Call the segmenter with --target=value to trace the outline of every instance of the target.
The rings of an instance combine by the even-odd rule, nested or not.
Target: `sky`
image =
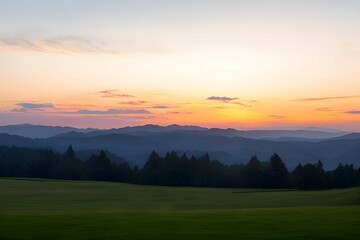
[[[243,129],[297,129],[311,126],[341,129],[360,132],[360,0],[306,0],[298,1],[276,0],[228,1],[166,0],[113,1],[107,0],[65,0],[53,1],[31,0],[0,0],[0,125],[27,123],[58,126],[110,128],[148,124],[168,125],[174,124]]]

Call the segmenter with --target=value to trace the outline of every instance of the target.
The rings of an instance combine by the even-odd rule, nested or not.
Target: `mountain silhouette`
[[[252,155],[257,155],[260,159],[267,160],[275,151],[279,154],[289,168],[293,168],[299,163],[312,163],[322,160],[325,168],[334,168],[341,162],[359,166],[360,140],[360,134],[335,133],[303,130],[264,130],[240,131],[233,129],[210,129],[193,126],[186,126],[172,125],[165,127],[152,125],[104,130],[95,130],[88,132],[79,132],[75,130],[50,137],[33,139],[26,137],[7,134],[0,134],[0,145],[29,147],[34,148],[49,148],[62,153],[71,143],[75,150],[89,152],[96,151],[103,149],[134,165],[143,165],[153,149],[162,154],[172,150],[182,153],[199,156],[208,153],[214,159],[221,161],[226,164],[241,163],[247,162]],[[308,138],[297,138],[292,136],[307,136]],[[270,136],[276,139],[262,139]],[[325,140],[320,139],[321,136],[329,138]]]

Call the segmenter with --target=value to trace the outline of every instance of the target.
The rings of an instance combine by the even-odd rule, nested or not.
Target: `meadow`
[[[360,188],[313,191],[255,189],[168,187],[135,185],[118,183],[103,182],[8,178],[1,178],[0,183],[0,239],[306,239],[360,239]]]

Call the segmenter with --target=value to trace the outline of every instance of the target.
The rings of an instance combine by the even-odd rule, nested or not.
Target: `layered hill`
[[[289,168],[293,168],[299,163],[315,162],[319,160],[323,161],[325,168],[334,168],[340,163],[349,163],[359,167],[360,161],[360,136],[356,134],[347,135],[343,132],[326,132],[310,130],[272,130],[240,131],[233,129],[210,129],[193,126],[186,126],[172,125],[165,127],[152,125],[104,130],[94,130],[87,132],[80,132],[72,129],[68,132],[59,134],[51,137],[34,139],[26,137],[7,134],[0,134],[0,145],[29,147],[36,148],[48,148],[57,151],[64,151],[71,143],[76,150],[90,153],[100,149],[104,149],[122,158],[133,165],[143,165],[151,151],[155,150],[162,154],[172,150],[190,155],[201,155],[207,153],[213,158],[228,164],[247,162],[252,155],[256,155],[263,160],[267,160],[275,151],[281,156]],[[321,137],[327,137],[324,141]]]

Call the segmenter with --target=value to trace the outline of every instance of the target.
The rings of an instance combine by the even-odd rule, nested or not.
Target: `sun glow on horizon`
[[[0,3],[0,64],[0,125],[26,123],[106,128],[147,124],[180,124],[243,129],[264,128],[298,128],[312,126],[360,131],[360,32],[356,22],[360,22],[360,4],[355,1],[294,2],[275,0],[276,4],[259,1],[228,1],[226,5],[216,1],[195,1],[191,2],[173,1],[108,1],[106,5],[101,1],[63,1],[45,5],[42,1],[20,2],[14,0]]]

